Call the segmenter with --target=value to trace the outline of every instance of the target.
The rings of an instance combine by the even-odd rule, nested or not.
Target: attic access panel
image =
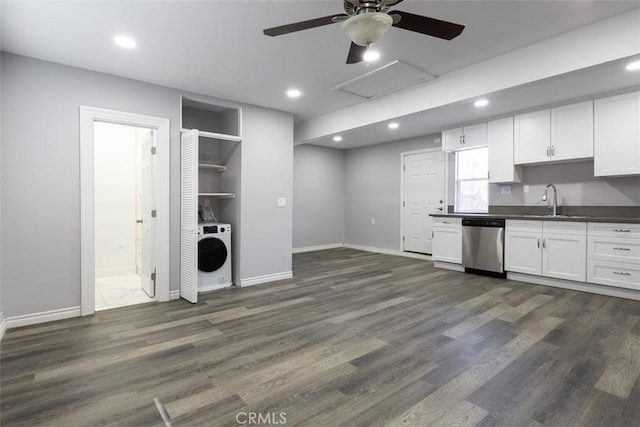
[[[417,84],[435,79],[437,77],[418,68],[398,60],[358,77],[338,85],[330,90],[335,91],[339,91],[364,98],[368,99],[379,96]]]

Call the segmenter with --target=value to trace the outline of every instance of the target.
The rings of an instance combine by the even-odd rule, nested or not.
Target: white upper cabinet
[[[550,124],[551,120],[550,109],[538,111],[514,116],[514,144],[515,164],[524,164],[546,162],[550,160],[550,146],[551,139]]]
[[[501,119],[488,122],[487,127],[488,154],[489,168],[489,183],[506,183],[521,182],[521,168],[514,165],[514,120],[512,116],[507,118]]]
[[[515,164],[525,164],[583,159],[593,157],[593,102],[589,101],[520,115],[514,117],[515,135]]]
[[[551,109],[551,160],[569,160],[593,157],[594,151],[593,152],[594,139],[593,100]]]
[[[594,165],[594,176],[634,175],[640,174],[640,91],[626,94],[595,100],[595,142]]]
[[[481,123],[476,125],[461,127],[445,131],[442,134],[442,150],[449,152],[478,147],[482,147],[487,145],[487,123]]]

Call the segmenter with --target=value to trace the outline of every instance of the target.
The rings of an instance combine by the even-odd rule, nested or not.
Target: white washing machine
[[[232,280],[231,228],[230,224],[212,223],[201,223],[198,227],[198,292],[204,292],[231,286]]]

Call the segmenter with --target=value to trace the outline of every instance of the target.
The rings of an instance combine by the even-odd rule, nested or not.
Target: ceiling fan
[[[344,9],[346,14],[331,15],[266,29],[262,32],[268,36],[277,36],[336,23],[342,22],[342,28],[352,41],[346,63],[351,64],[361,62],[368,47],[380,41],[385,33],[391,26],[447,40],[451,40],[459,35],[465,27],[462,25],[397,10],[389,11],[391,7],[398,5],[404,0],[344,0]]]

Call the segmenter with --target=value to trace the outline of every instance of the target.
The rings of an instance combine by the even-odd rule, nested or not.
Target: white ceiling
[[[301,121],[362,102],[361,98],[330,90],[335,86],[398,59],[438,76],[603,19],[640,7],[640,1],[480,1],[404,1],[397,9],[463,24],[467,27],[461,36],[449,42],[394,28],[389,31],[377,48],[383,56],[376,65],[345,65],[349,42],[337,24],[273,38],[261,34],[264,28],[342,12],[342,0],[235,1],[98,1],[34,1],[2,0],[1,50],[9,52],[209,95],[292,112]],[[120,32],[136,38],[139,47],[131,51],[124,51],[113,44],[112,37]],[[435,131],[451,121],[445,110],[433,116]],[[302,90],[304,95],[296,100],[287,99],[284,92],[292,85]]]

